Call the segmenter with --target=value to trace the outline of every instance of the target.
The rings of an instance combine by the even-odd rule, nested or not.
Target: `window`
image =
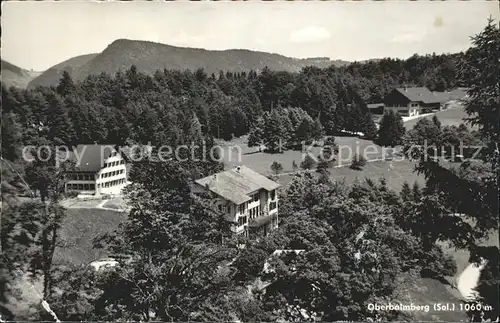
[[[238,226],[241,226],[247,223],[247,217],[245,216],[241,216],[243,217],[239,217],[238,220]]]
[[[90,184],[90,190],[95,190],[95,184]]]
[[[277,203],[278,202],[274,201],[270,203],[270,210],[272,210],[276,209],[277,205]]]
[[[78,184],[78,188],[76,189],[80,190],[83,190],[84,188],[83,184]]]
[[[273,190],[270,192],[270,196],[271,200],[275,200],[276,196],[276,190]]]
[[[245,210],[245,203],[239,205],[239,210],[240,214],[244,214]]]
[[[222,205],[219,204],[218,206],[218,210],[221,211],[222,211]]]
[[[256,202],[259,200],[259,196],[258,193],[255,193],[253,196],[253,201]]]

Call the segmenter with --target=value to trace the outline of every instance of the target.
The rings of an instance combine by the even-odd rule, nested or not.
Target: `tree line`
[[[331,67],[324,69],[308,67],[297,73],[270,70],[266,68],[259,72],[223,73],[208,75],[202,70],[190,71],[162,70],[150,75],[141,73],[133,66],[114,75],[102,74],[89,76],[81,82],[74,82],[69,73],[64,72],[58,85],[54,87],[41,87],[31,90],[2,87],[2,112],[4,140],[2,146],[3,157],[10,159],[15,158],[15,147],[21,144],[28,145],[45,139],[56,144],[91,143],[95,142],[123,145],[129,143],[169,144],[173,146],[189,141],[189,130],[191,122],[200,122],[202,136],[228,139],[246,134],[252,129],[259,128],[268,120],[278,124],[267,126],[276,135],[312,139],[316,135],[308,133],[320,123],[326,135],[333,135],[343,131],[359,132],[373,127],[365,103],[378,102],[396,86],[409,85],[427,86],[432,90],[441,90],[467,84],[456,82],[458,65],[465,55],[461,54],[414,56],[406,60],[386,59],[364,63],[353,63],[345,67]],[[309,116],[303,125],[295,123],[305,113]],[[277,121],[276,114],[288,120]],[[433,83],[436,79],[441,80],[439,86]],[[282,113],[283,108],[289,112]],[[283,126],[286,130],[280,133]]]

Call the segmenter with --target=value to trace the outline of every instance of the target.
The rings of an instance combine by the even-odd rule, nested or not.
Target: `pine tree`
[[[337,153],[339,149],[334,136],[328,136],[325,141],[323,146],[321,152],[324,157],[324,159],[331,159],[333,160],[332,156],[336,153]]]
[[[286,134],[286,130],[283,125],[282,120],[277,110],[275,109],[270,113],[265,116],[264,121],[264,130],[263,132],[264,136],[263,140],[267,150],[271,152],[277,152],[281,150],[285,141]]]
[[[20,152],[22,141],[22,129],[20,125],[17,121],[17,115],[12,112],[2,114],[1,127],[1,132],[2,138],[1,143],[1,148],[2,158],[12,161],[16,160],[20,156]]]
[[[367,165],[366,164],[366,160],[363,155],[357,153],[353,156],[350,168],[356,170],[361,170],[363,166]]]
[[[435,114],[432,118],[432,122],[438,127],[436,128],[441,128],[441,123],[436,115]]]
[[[65,71],[63,71],[63,73],[56,90],[58,94],[64,97],[73,94],[75,94],[76,90],[76,87],[69,72]]]
[[[190,120],[188,132],[187,137],[189,138],[188,141],[191,145],[191,143],[199,144],[203,140],[202,127],[200,122],[198,118],[195,113],[193,113]]]
[[[247,116],[244,111],[238,107],[234,107],[232,110],[232,114],[234,115],[234,136],[239,137],[247,133],[248,133],[248,120]]]
[[[369,113],[365,115],[365,117],[364,124],[362,132],[364,133],[364,137],[371,140],[375,140],[377,137],[377,128],[373,119],[372,115]]]
[[[130,136],[130,126],[122,112],[118,110],[114,109],[109,112],[108,117],[106,121],[105,126],[108,131],[106,143],[121,146],[125,144]]]
[[[71,103],[70,115],[75,133],[75,138],[77,138],[78,142],[83,144],[96,142],[101,143],[105,141],[107,137],[107,131],[106,122],[102,118],[104,107],[97,106],[95,102],[90,103],[78,101],[78,102]]]
[[[307,117],[302,120],[302,121],[296,131],[295,136],[296,139],[299,144],[303,142],[307,143],[310,142],[313,136],[313,122],[311,118]]]
[[[46,137],[55,145],[70,145],[74,143],[75,137],[74,130],[72,124],[67,115],[62,99],[56,94],[50,94],[48,98],[47,119],[48,136]]]
[[[263,143],[264,133],[263,127],[264,129],[264,122],[262,118],[259,118],[255,124],[251,129],[248,138],[248,146],[250,147],[259,146],[259,150],[260,152],[260,147]]]
[[[400,195],[402,200],[405,201],[413,200],[413,193],[408,182],[406,181],[405,181],[402,186],[402,187]]]
[[[314,122],[312,129],[312,136],[314,140],[321,140],[324,136],[325,135],[324,128],[320,121],[319,117],[315,119]]]
[[[387,146],[394,147],[402,144],[405,131],[403,121],[400,115],[396,113],[390,110],[384,114],[380,123],[380,127],[378,133],[378,138],[377,143],[382,146]]]
[[[271,166],[272,167],[270,167],[273,173],[277,175],[283,171],[283,167],[282,164],[281,164],[276,161],[274,161]]]
[[[316,163],[316,162],[312,157],[307,154],[304,159],[301,163],[300,167],[305,170],[308,170],[313,169]]]
[[[412,189],[412,197],[414,201],[420,201],[420,200],[422,197],[422,191],[419,184],[415,181],[413,186]]]

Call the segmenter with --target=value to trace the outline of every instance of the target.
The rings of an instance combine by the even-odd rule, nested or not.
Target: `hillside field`
[[[114,211],[95,208],[68,208],[60,232],[60,245],[56,248],[54,256],[54,262],[64,264],[73,264],[78,265],[87,264],[94,260],[108,256],[102,250],[94,249],[92,245],[93,239],[105,233],[110,232],[118,228],[119,224],[125,221],[127,217],[125,213]]]

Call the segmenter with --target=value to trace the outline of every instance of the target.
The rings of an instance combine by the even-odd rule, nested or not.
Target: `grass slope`
[[[366,178],[376,179],[385,178],[389,187],[398,192],[405,180],[411,185],[416,181],[422,185],[425,183],[424,177],[414,172],[415,162],[408,160],[396,161],[392,162],[382,161],[378,161],[370,162],[359,171],[350,169],[348,166],[351,160],[350,152],[363,151],[370,152],[367,156],[368,160],[380,158],[384,155],[382,147],[375,145],[372,141],[356,138],[358,137],[336,137],[336,141],[340,148],[339,154],[333,168],[329,170],[333,179],[347,182],[345,183],[350,184],[357,180],[362,181]],[[247,146],[245,137],[236,138],[229,142],[219,142],[220,147],[224,150],[221,156],[227,169],[240,165],[245,165],[266,176],[271,174],[270,167],[275,160],[283,165],[283,170],[279,180],[281,184],[285,186],[291,181],[293,174],[284,174],[293,172],[292,164],[294,160],[298,166],[303,159],[302,152],[289,150],[282,153],[273,154],[262,152],[258,152],[257,148]],[[317,156],[320,150],[319,146],[310,149],[311,155]],[[238,154],[238,149],[241,149],[241,155]],[[335,167],[340,165],[345,165],[345,167]]]
[[[126,220],[126,214],[115,211],[106,210],[95,208],[67,208],[66,215],[60,233],[61,245],[55,249],[54,262],[59,263],[86,264],[99,258],[107,256],[103,250],[93,249],[92,242],[94,238],[107,232],[110,232],[117,228],[120,224]]]
[[[435,113],[442,125],[443,126],[447,126],[447,125],[451,126],[453,125],[457,126],[466,122],[462,119],[469,117],[465,111],[464,107],[460,106],[459,106],[445,110],[439,111]],[[413,119],[408,121],[404,123],[405,129],[412,129],[414,126],[421,118],[416,118],[418,119]],[[426,118],[431,119],[434,115],[423,117]]]

